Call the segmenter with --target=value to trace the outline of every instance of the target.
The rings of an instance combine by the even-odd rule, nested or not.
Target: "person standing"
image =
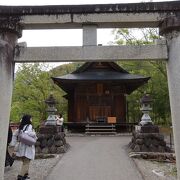
[[[12,139],[12,134],[13,136],[12,130],[9,124],[8,136],[7,141],[6,155],[5,166],[5,167],[8,166],[12,166],[14,162],[14,158],[10,156],[12,155],[9,154],[9,144],[11,143]]]
[[[16,144],[15,153],[18,158],[22,161],[22,164],[20,172],[18,176],[17,175],[17,180],[23,180],[30,179],[29,174],[29,169],[30,161],[35,159],[35,146],[33,145],[27,145],[19,141],[18,140],[18,135],[19,135],[21,131],[23,131],[28,134],[28,135],[37,139],[36,134],[33,128],[32,123],[32,116],[28,114],[27,114],[22,117],[19,127],[16,131],[13,136],[13,143],[11,144]]]
[[[56,118],[56,125],[60,127],[58,128],[60,132],[64,132],[64,129],[63,124],[64,120],[62,116],[62,114],[58,114]]]

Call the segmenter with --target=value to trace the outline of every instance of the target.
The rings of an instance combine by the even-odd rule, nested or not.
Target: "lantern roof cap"
[[[57,102],[55,98],[54,99],[53,94],[50,94],[49,96],[45,101],[46,104],[50,104],[52,105],[55,104],[53,105],[57,104]]]
[[[146,103],[151,103],[152,101],[152,97],[148,94],[146,93],[140,100],[141,104]]]

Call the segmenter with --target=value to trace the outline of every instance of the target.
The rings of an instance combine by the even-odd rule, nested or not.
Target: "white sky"
[[[69,30],[65,29],[67,30],[25,30],[24,29],[22,38],[19,39],[19,42],[26,42],[28,47],[29,46],[81,46],[82,44],[82,30]],[[152,0],[0,0],[0,5],[9,5],[7,6],[14,5],[64,5],[77,4],[75,5],[82,4],[104,4],[125,3],[147,2],[148,2],[152,1]],[[108,43],[109,42],[114,40],[114,36],[112,34],[112,29],[98,29],[97,34],[97,42],[98,44],[107,45]],[[169,1],[173,1],[171,0],[153,0],[154,1],[152,2]],[[57,66],[60,63],[56,63]]]

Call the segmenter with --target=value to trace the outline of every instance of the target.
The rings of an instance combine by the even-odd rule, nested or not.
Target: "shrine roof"
[[[58,77],[53,77],[53,80],[58,80],[58,79],[62,81],[76,81],[91,80],[95,81],[108,80],[118,80],[122,81],[129,80],[138,80],[143,79],[141,80],[150,79],[148,78],[150,77],[146,78],[140,75],[136,75],[132,74],[119,72],[109,71],[106,72],[102,71],[92,71],[88,72],[78,73],[73,73]]]
[[[145,77],[141,75],[131,74],[115,63],[113,62],[93,62],[89,63],[86,63],[79,68],[75,71],[69,74],[62,76],[56,77],[52,77],[53,81],[60,87],[65,91],[68,92],[72,90],[77,84],[84,83],[88,83],[86,82],[93,83],[99,82],[108,83],[113,83],[117,85],[124,84],[127,88],[129,93],[146,83],[147,83],[150,78],[151,77]]]

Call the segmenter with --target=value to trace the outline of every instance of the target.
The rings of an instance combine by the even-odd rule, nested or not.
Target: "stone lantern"
[[[160,153],[167,152],[171,152],[171,150],[166,144],[163,134],[162,135],[159,131],[159,127],[158,126],[153,124],[151,119],[149,115],[149,113],[152,109],[150,106],[152,99],[150,95],[149,94],[145,94],[141,99],[140,101],[141,103],[141,108],[140,110],[142,111],[143,115],[139,124],[135,126],[135,131],[133,132],[133,136],[129,146],[132,152],[143,152],[143,154],[147,152],[162,152]]]
[[[60,132],[57,130],[56,121],[56,117],[55,112],[56,114],[57,110],[54,106],[58,103],[57,102],[51,93],[50,95],[45,101],[45,102],[48,106],[47,110],[48,114],[48,116],[47,121],[43,124],[40,125],[39,132],[37,135],[38,139],[37,138],[37,142],[35,145],[36,151],[36,155],[40,154],[39,155],[41,156],[45,154],[56,154],[65,153],[67,150],[69,146],[68,145],[66,142],[65,136],[64,132]]]
[[[153,124],[150,115],[149,117],[149,112],[153,109],[150,107],[152,100],[152,99],[150,95],[149,94],[145,94],[141,99],[140,101],[141,105],[140,111],[141,110],[143,114],[143,115],[141,119],[140,124],[142,126],[147,125],[151,125]]]
[[[48,113],[48,117],[46,123],[45,121],[45,125],[56,125],[56,117],[55,113],[57,112],[57,108],[56,110],[55,106],[57,103],[57,102],[51,93],[49,97],[48,98],[48,99],[45,100],[45,102],[48,106],[47,110],[46,110]]]

